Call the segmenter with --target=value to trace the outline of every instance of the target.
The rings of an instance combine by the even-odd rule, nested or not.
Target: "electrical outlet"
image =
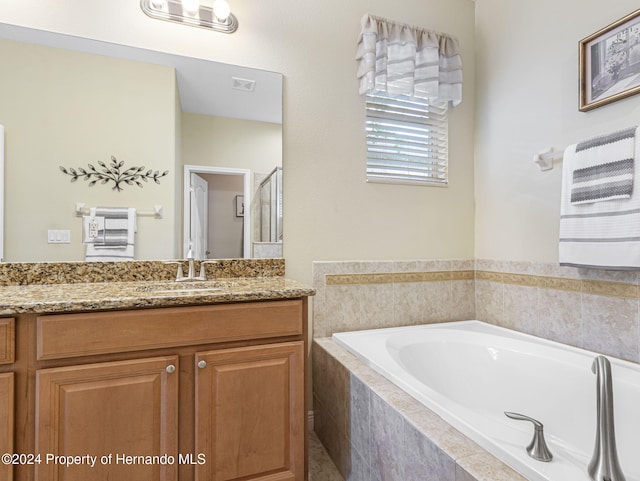
[[[70,230],[48,230],[48,244],[66,244],[70,243],[71,236],[70,234]]]

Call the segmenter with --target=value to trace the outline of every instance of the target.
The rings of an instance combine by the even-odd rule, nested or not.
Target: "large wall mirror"
[[[4,75],[0,76],[0,124],[4,129],[4,262],[73,261],[87,260],[87,241],[93,207],[136,208],[134,259],[167,259],[185,256],[190,249],[197,258],[282,257],[282,191],[270,186],[282,181],[282,74],[185,57],[9,25],[0,23],[0,59]],[[141,175],[114,188],[115,183],[87,175],[92,166],[99,172],[138,168]],[[262,235],[276,221],[281,225],[275,236]],[[267,186],[281,198],[275,200],[265,194]]]

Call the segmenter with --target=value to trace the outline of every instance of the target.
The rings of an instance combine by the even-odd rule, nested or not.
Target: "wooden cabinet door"
[[[13,453],[14,427],[14,373],[5,373],[0,375],[0,454]],[[12,465],[0,463],[0,479],[10,481],[13,479],[13,472]]]
[[[91,481],[124,480],[147,481],[173,481],[177,480],[178,356],[161,357],[91,364],[40,370],[36,372],[36,452],[43,456],[42,462],[36,466],[36,481]],[[64,464],[70,458],[44,459],[48,455],[67,456],[79,456],[72,461],[81,463],[68,466]],[[166,458],[146,458],[164,454]],[[171,463],[168,456],[175,456],[175,461]],[[127,458],[123,456],[135,456],[140,458]]]
[[[203,453],[207,461],[196,466],[196,480],[201,481],[229,481],[233,480],[254,481],[300,481],[304,479],[304,441],[306,416],[304,412],[304,362],[303,341],[196,353],[196,453]]]

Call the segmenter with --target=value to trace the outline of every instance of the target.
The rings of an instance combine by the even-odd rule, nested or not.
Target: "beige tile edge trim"
[[[619,282],[592,280],[586,280],[524,274],[505,273],[492,271],[476,270],[463,270],[461,271],[438,271],[358,274],[326,274],[325,281],[325,286],[343,286],[427,282],[438,282],[468,280],[475,280],[522,286],[543,288],[628,299],[640,299],[640,285]]]
[[[640,289],[638,285],[626,283],[609,281],[573,279],[556,277],[519,274],[504,273],[489,271],[476,271],[475,279],[484,281],[497,282],[509,285],[516,285],[574,292],[588,294],[628,299],[640,299]]]
[[[470,270],[464,271],[436,271],[414,272],[386,273],[352,274],[327,274],[325,280],[325,286],[364,285],[398,283],[431,282],[458,280],[474,280],[476,271]]]

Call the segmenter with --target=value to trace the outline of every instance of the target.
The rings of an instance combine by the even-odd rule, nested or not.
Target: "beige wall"
[[[560,150],[587,137],[637,124],[640,112],[640,96],[621,101],[584,113],[578,111],[578,41],[638,8],[638,3],[631,0],[604,2],[593,0],[525,0],[514,2],[499,0],[476,0],[476,99],[476,257],[497,260],[557,262],[558,225],[559,220],[561,165],[557,164],[552,171],[543,172],[531,161],[536,152],[552,147]]]
[[[469,257],[473,255],[474,220],[473,194],[474,60],[474,4],[468,0],[408,0],[401,2],[382,0],[364,0],[319,2],[280,0],[265,2],[230,2],[241,26],[232,36],[149,19],[140,10],[138,1],[114,0],[105,5],[81,0],[68,0],[63,7],[55,0],[25,0],[19,3],[0,0],[0,8],[5,22],[280,72],[284,74],[284,179],[285,255],[287,276],[310,283],[312,260],[440,258]],[[363,13],[371,13],[453,34],[460,39],[465,72],[464,101],[451,114],[450,146],[451,182],[449,188],[425,188],[364,183],[365,148],[363,123],[365,106],[357,93],[355,47]]]
[[[181,148],[181,157],[183,165],[197,165],[248,169],[252,172],[268,173],[277,166],[282,164],[282,126],[278,124],[195,114],[182,113]]]
[[[182,257],[182,250],[183,212],[184,208],[182,204],[183,186],[183,169],[181,152],[182,146],[182,110],[177,81],[175,87],[175,118],[176,118],[174,135],[175,141],[175,165],[174,170],[177,174],[174,178],[173,195],[175,212],[173,230],[173,235],[175,250],[171,257],[177,258]]]
[[[154,259],[172,257],[175,240],[165,232],[171,232],[174,219],[174,202],[173,187],[176,177],[174,154],[175,94],[175,74],[172,68],[150,65],[2,40],[0,46],[3,72],[12,72],[0,76],[0,123],[5,126],[6,140],[5,195],[6,205],[5,228],[5,259],[9,261],[84,260],[85,250],[82,241],[82,219],[74,215],[75,203],[80,202],[90,206],[134,207],[151,211],[156,203],[164,207],[164,219],[139,218],[136,239],[136,259]],[[126,163],[124,167],[140,166],[169,173],[158,185],[152,181],[145,183],[143,188],[126,185],[122,192],[112,191],[113,184],[89,186],[87,181],[79,180],[74,183],[59,170],[59,166],[78,168],[103,161],[109,165],[111,155]],[[71,244],[47,244],[47,229],[71,230]]]

